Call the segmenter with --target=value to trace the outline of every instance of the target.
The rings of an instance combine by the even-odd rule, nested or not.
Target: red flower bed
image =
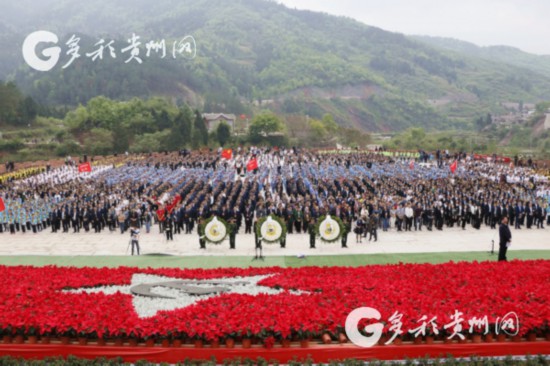
[[[0,266],[0,278],[4,279],[0,291],[0,327],[4,334],[43,334],[97,337],[127,336],[132,337],[174,337],[213,340],[226,337],[260,337],[272,344],[274,339],[320,337],[327,332],[333,335],[343,332],[347,315],[358,307],[370,307],[380,311],[385,333],[391,337],[395,331],[396,322],[391,322],[392,315],[402,315],[400,323],[404,336],[421,325],[420,318],[426,315],[428,335],[432,329],[430,320],[436,317],[433,327],[441,334],[450,335],[461,326],[461,334],[469,335],[471,318],[481,319],[486,315],[491,333],[502,331],[502,318],[511,311],[518,315],[520,336],[530,332],[547,333],[550,317],[550,260],[527,261],[467,263],[378,265],[355,268],[339,267],[306,267],[295,269],[267,268],[202,270],[115,268],[89,268]],[[119,293],[109,295],[102,293],[67,293],[64,289],[90,288],[111,285],[129,285],[135,273],[149,274],[184,279],[208,279],[272,274],[258,285],[283,289],[281,293],[274,295],[250,295],[227,293],[176,310],[162,311],[149,318],[140,318],[134,308],[131,295]],[[474,332],[483,333],[485,327],[479,326]],[[452,322],[456,310],[463,313]],[[301,291],[298,295],[291,290]]]

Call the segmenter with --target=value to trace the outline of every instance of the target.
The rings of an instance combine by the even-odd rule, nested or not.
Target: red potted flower
[[[238,336],[238,334],[237,332],[233,332],[228,334],[227,334],[225,338],[225,344],[227,348],[234,348],[235,346],[235,341]]]
[[[39,330],[38,328],[34,326],[29,326],[31,327],[28,327],[26,332],[29,345],[30,344],[36,344],[38,341]]]
[[[306,330],[302,329],[301,329],[296,332],[296,336],[300,343],[300,347],[302,348],[306,348],[309,347],[309,340],[311,339],[312,333]]]

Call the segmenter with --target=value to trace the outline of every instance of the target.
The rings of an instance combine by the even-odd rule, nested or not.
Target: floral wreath
[[[342,236],[345,230],[344,225],[342,221],[339,217],[330,215],[320,217],[315,225],[315,232],[316,236],[320,237],[321,241],[328,243],[334,243],[338,241]]]
[[[200,239],[204,238],[208,243],[215,244],[221,244],[225,239],[230,231],[228,223],[224,219],[213,216],[208,219],[202,224],[200,225],[201,233],[203,233]]]
[[[268,244],[274,244],[278,242],[282,242],[286,238],[287,230],[286,225],[283,219],[275,215],[270,214],[270,215],[260,218],[257,223],[256,228],[256,233],[258,237],[264,242]]]

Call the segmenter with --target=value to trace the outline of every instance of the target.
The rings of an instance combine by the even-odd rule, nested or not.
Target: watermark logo
[[[190,34],[180,39],[167,42],[165,38],[145,41],[139,35],[132,33],[125,44],[117,48],[115,40],[107,40],[102,38],[93,44],[93,48],[86,50],[81,49],[80,38],[74,33],[64,44],[65,52],[59,44],[59,37],[54,33],[42,30],[29,34],[25,39],[22,46],[22,51],[25,62],[32,68],[38,71],[50,71],[57,65],[63,52],[66,60],[61,69],[67,69],[73,62],[82,57],[89,59],[93,62],[100,61],[106,58],[116,59],[119,52],[125,63],[135,63],[142,64],[145,59],[155,56],[161,59],[170,58],[182,58],[190,60],[195,58],[197,53],[196,41]]]
[[[358,346],[367,348],[376,345],[380,340],[384,331],[384,323],[388,325],[388,337],[391,333],[390,339],[383,344],[389,345],[398,337],[404,334],[409,334],[414,338],[421,337],[429,335],[436,336],[442,331],[450,333],[447,339],[453,339],[458,338],[464,341],[465,337],[464,333],[467,331],[471,334],[488,334],[490,326],[489,321],[487,316],[480,317],[474,316],[466,319],[463,313],[457,310],[449,316],[449,322],[439,327],[437,323],[437,316],[429,318],[425,314],[415,321],[419,326],[405,331],[403,328],[403,314],[397,311],[392,314],[386,322],[378,322],[366,325],[363,329],[359,329],[359,324],[363,319],[381,321],[381,313],[376,309],[368,307],[362,307],[354,310],[349,314],[346,320],[345,327],[346,335],[351,342]],[[519,333],[519,318],[515,312],[509,312],[505,316],[496,318],[493,327],[495,334],[506,334],[513,337]]]
[[[384,325],[380,323],[371,324],[364,327],[363,332],[373,334],[369,336],[362,335],[358,327],[361,320],[368,319],[381,320],[381,315],[376,309],[368,307],[362,307],[354,310],[346,317],[345,328],[346,334],[349,340],[358,346],[368,348],[377,344],[382,335]]]
[[[58,38],[56,34],[46,31],[36,31],[27,36],[23,44],[22,50],[24,59],[30,67],[38,71],[49,71],[56,65],[60,57],[61,50],[58,46],[46,48],[42,51],[42,55],[47,59],[40,59],[37,54],[37,46],[42,43],[49,43],[58,44]]]

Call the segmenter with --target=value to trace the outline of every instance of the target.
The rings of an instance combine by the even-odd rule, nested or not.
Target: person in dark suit
[[[172,213],[166,218],[164,224],[164,228],[166,236],[166,240],[169,241],[169,240],[173,241],[173,235],[174,223],[175,217],[174,219],[174,214]]]
[[[80,216],[79,209],[77,206],[73,206],[73,207],[70,212],[71,224],[73,228],[73,233],[76,233],[80,231],[80,222],[79,220]]]
[[[512,236],[508,224],[508,217],[504,216],[502,220],[499,229],[499,252],[498,261],[507,261],[506,254],[508,246],[510,245]]]
[[[515,229],[521,229],[521,223],[524,213],[523,208],[520,203],[516,203],[515,210]]]
[[[533,222],[533,210],[531,205],[530,202],[527,202],[525,206],[525,214],[527,219],[526,226],[527,229],[531,229]]]
[[[543,223],[544,223],[543,209],[541,205],[537,203],[534,207],[533,209],[534,213],[534,223],[537,227],[537,229],[541,228],[544,229]]]
[[[250,207],[246,207],[245,212],[245,234],[251,234],[252,232],[252,227],[254,215],[254,211]]]

